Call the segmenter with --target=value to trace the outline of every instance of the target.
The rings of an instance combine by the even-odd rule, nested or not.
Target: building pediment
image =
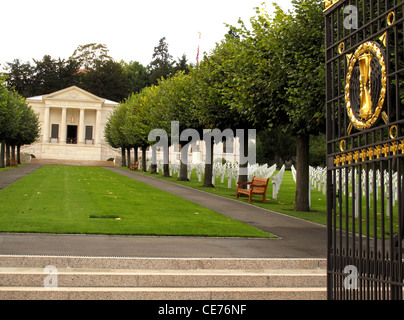
[[[86,102],[101,103],[101,104],[105,102],[105,99],[103,99],[92,94],[78,87],[74,86],[67,88],[47,95],[43,96],[43,100],[64,101],[75,101]]]
[[[102,98],[95,95],[76,86],[72,86],[65,89],[46,95],[27,98],[28,103],[42,103],[56,105],[64,105],[68,104],[75,105],[81,104],[85,105],[90,106],[98,105],[98,107],[102,107],[104,105],[117,106],[119,103]]]
[[[27,98],[27,102],[32,106],[34,105],[38,106],[55,108],[90,109],[101,109],[105,111],[110,111],[117,107],[119,103],[102,98],[99,97],[76,86],[72,86],[62,90],[46,95]]]

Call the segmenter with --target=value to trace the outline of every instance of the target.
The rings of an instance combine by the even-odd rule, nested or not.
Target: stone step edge
[[[58,268],[89,268],[112,269],[161,269],[165,270],[208,269],[307,269],[316,269],[314,268],[326,269],[326,259],[306,258],[270,258],[266,259],[258,258],[257,259],[251,258],[159,258],[137,257],[96,257],[74,256],[53,256],[31,255],[0,255],[0,267],[43,267],[47,265],[53,265]]]
[[[50,292],[92,291],[98,292],[129,291],[139,292],[146,291],[175,291],[179,292],[183,291],[186,292],[213,291],[222,292],[224,291],[235,292],[239,291],[252,292],[256,291],[261,292],[269,291],[278,292],[285,292],[289,291],[298,292],[313,292],[318,291],[323,292],[328,289],[325,287],[303,287],[299,288],[291,287],[270,288],[258,287],[254,288],[248,287],[239,287],[235,288],[231,287],[227,288],[219,287],[205,287],[201,288],[189,287],[59,287],[55,288],[33,287],[17,287],[0,287],[0,292],[15,291],[21,291],[19,292],[27,291]]]
[[[218,272],[151,272],[125,272],[121,273],[89,272],[61,272],[49,274],[35,270],[19,272],[15,270],[7,273],[4,269],[0,274],[0,282],[1,286],[9,286],[22,287],[26,286],[33,287],[33,286],[42,287],[50,281],[57,280],[58,287],[166,287],[264,287],[268,288],[283,287],[321,287],[326,286],[326,273],[319,273],[315,271],[311,273],[281,273],[277,272],[271,273]]]
[[[95,288],[89,287],[74,288],[68,287],[51,289],[47,288],[25,287],[20,288],[12,287],[0,287],[0,300],[48,300],[52,299],[63,300],[166,300],[326,300],[328,290],[324,287],[320,288],[218,288],[214,287],[206,288],[172,288],[168,287],[140,288],[105,288],[99,287]]]
[[[237,276],[241,275],[246,276],[311,276],[309,275],[324,276],[327,274],[326,270],[320,269],[247,269],[183,269],[172,270],[134,269],[98,269],[76,268],[62,268],[58,269],[54,269],[58,275],[106,275],[133,276],[142,275],[155,276],[153,275],[162,276],[166,275],[185,276]],[[44,275],[44,273],[52,273],[46,271],[45,268],[9,267],[0,267],[0,275]]]

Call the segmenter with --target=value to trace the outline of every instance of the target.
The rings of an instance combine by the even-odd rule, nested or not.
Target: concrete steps
[[[30,256],[0,255],[0,300],[46,299],[71,300],[89,299],[116,300],[281,300],[320,300],[326,298],[326,261],[321,259],[249,259],[145,258],[38,256]]]

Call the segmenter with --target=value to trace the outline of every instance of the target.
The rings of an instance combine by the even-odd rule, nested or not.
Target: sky
[[[11,1],[2,1],[0,5],[0,19],[2,27],[0,46],[0,66],[4,67],[5,63],[19,59],[23,62],[42,59],[45,54],[55,59],[59,58],[66,59],[70,57],[78,46],[91,43],[105,44],[109,50],[109,55],[116,61],[137,61],[146,66],[151,62],[154,49],[162,37],[166,37],[169,52],[176,61],[185,54],[189,63],[195,63],[198,45],[200,49],[200,60],[203,56],[203,52],[210,52],[224,37],[228,30],[224,24],[236,25],[239,18],[247,23],[251,17],[255,15],[255,7],[262,7],[263,0],[151,0],[147,1],[129,0],[71,0],[67,1],[57,0],[15,0]],[[291,0],[278,0],[278,4],[285,10],[292,9]],[[268,1],[266,7],[269,13],[273,11],[272,1]]]

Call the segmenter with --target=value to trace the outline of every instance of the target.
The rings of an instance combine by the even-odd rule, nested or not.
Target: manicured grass
[[[269,210],[285,214],[327,226],[327,204],[326,195],[323,195],[317,188],[311,191],[311,212],[298,212],[294,211],[294,206],[296,185],[293,179],[291,171],[285,171],[280,190],[276,199],[272,199],[272,184],[270,179],[267,191],[266,199],[266,203],[256,202],[252,202],[253,205],[259,206]],[[370,236],[374,236],[373,224],[376,224],[377,237],[380,238],[383,231],[381,220],[380,200],[376,201],[377,208],[374,209],[373,195],[370,198],[370,205],[369,209],[371,213],[376,210],[377,221],[375,222],[372,214],[366,220],[366,202],[365,197],[362,197],[362,219],[357,218],[353,219],[350,215],[347,220],[344,212],[346,197],[347,196],[343,195],[340,206],[337,206],[338,214],[337,212],[336,226],[342,225],[343,230],[348,229],[352,231],[354,227],[356,234],[359,230],[360,223],[364,234],[368,228]],[[215,188],[206,188],[202,187],[203,182],[199,182],[195,171],[193,171],[191,177],[191,181],[183,182],[177,181],[178,176],[175,174],[169,178],[165,178],[160,174],[156,175],[152,175],[148,173],[143,173],[151,176],[198,189],[221,196],[235,199],[236,190],[235,181],[232,181],[232,188],[228,189],[228,181],[226,176],[221,184],[221,178],[215,179]],[[393,214],[391,224],[393,233],[396,233],[398,228],[398,216],[397,205],[393,207]],[[390,220],[386,220],[384,228],[385,237],[388,237],[390,225]],[[352,215],[352,199],[349,197],[349,211]],[[239,198],[239,201],[248,203],[248,198]],[[385,209],[386,213],[387,202],[386,200]],[[379,200],[381,196],[379,190]],[[349,188],[348,192],[352,191]]]
[[[291,171],[285,171],[281,186],[276,199],[272,199],[272,193],[273,187],[271,181],[269,183],[266,196],[266,201],[265,205],[260,202],[253,202],[251,203],[269,210],[290,215],[306,220],[325,225],[327,224],[327,219],[326,196],[316,189],[311,191],[311,212],[298,212],[294,211],[294,206],[296,185],[293,179]],[[199,182],[195,170],[192,173],[190,181],[177,181],[178,175],[174,173],[171,178],[165,178],[160,174],[143,173],[151,176],[187,186],[218,195],[234,199],[236,194],[236,185],[234,179],[232,182],[232,188],[228,189],[228,181],[226,176],[222,184],[220,177],[215,180],[215,188],[206,188],[202,187],[203,182]],[[239,201],[248,203],[248,198],[239,198]]]
[[[162,235],[172,235],[248,237],[272,237],[265,232],[168,193],[158,190],[136,181],[102,168],[94,167],[52,166],[45,166],[6,188],[0,191],[0,231],[5,232],[81,233],[88,234]]]

